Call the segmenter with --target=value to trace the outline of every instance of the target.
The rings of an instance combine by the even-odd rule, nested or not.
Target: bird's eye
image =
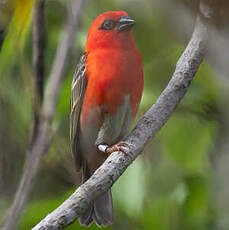
[[[116,27],[116,22],[113,20],[105,20],[99,29],[104,30],[110,30],[114,29],[115,25]]]

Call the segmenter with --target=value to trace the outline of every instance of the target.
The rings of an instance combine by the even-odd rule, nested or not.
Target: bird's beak
[[[118,30],[119,32],[131,30],[130,29],[134,26],[135,22],[133,19],[128,16],[122,15],[119,21],[118,26]]]

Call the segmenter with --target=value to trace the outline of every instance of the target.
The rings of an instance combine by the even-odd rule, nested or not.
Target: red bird
[[[82,57],[77,67],[74,79],[72,83],[71,96],[70,135],[72,152],[75,160],[76,167],[78,170],[82,169],[83,179],[84,183],[103,162],[110,153],[117,150],[125,152],[122,147],[126,145],[121,140],[126,136],[138,109],[142,94],[143,88],[143,72],[141,56],[136,46],[132,31],[135,21],[129,17],[127,13],[123,11],[111,11],[99,15],[93,22],[88,33],[85,53]],[[106,226],[113,223],[113,208],[111,190],[97,198],[89,209],[84,214],[80,219],[80,224],[87,226],[94,221],[100,226]]]

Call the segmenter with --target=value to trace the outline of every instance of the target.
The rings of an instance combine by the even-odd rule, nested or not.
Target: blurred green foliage
[[[127,170],[114,186],[113,193],[116,221],[114,226],[106,229],[144,229],[171,230],[175,229],[198,230],[212,229],[217,221],[215,205],[212,199],[212,172],[209,160],[209,155],[213,150],[218,136],[221,107],[225,99],[223,95],[224,87],[218,80],[208,64],[204,63],[199,70],[187,94],[175,113],[158,135],[146,148],[143,154]],[[179,39],[171,26],[166,23],[151,1],[142,1],[99,0],[88,1],[82,20],[80,30],[70,52],[64,80],[61,86],[53,130],[54,134],[49,152],[43,159],[33,193],[32,198],[21,219],[19,229],[24,230],[29,229],[64,201],[74,190],[74,184],[80,181],[79,176],[75,172],[69,148],[68,122],[70,90],[71,81],[79,55],[83,52],[88,28],[95,17],[102,12],[110,10],[126,10],[137,22],[134,31],[136,41],[143,58],[145,81],[145,86],[139,116],[145,112],[157,98],[171,77],[178,59],[185,47]],[[13,28],[15,21],[11,21],[10,28],[0,55],[0,149],[0,183],[1,187],[0,200],[0,210],[5,210],[9,205],[20,178],[27,145],[29,129],[31,120],[31,98],[33,70],[32,59],[31,20],[28,16],[23,33],[16,40]],[[64,25],[66,10],[66,1],[46,1],[47,40],[46,61],[46,76],[48,76],[59,40],[59,36]],[[77,222],[65,229],[83,229]],[[94,224],[88,229],[98,229]],[[1,212],[0,217],[5,213]]]

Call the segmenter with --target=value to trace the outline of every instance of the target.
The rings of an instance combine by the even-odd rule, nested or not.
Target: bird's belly
[[[131,112],[131,108],[130,97],[128,94],[125,98],[124,102],[117,110],[115,114],[110,115],[109,113],[105,113],[103,123],[99,130],[96,141],[95,140],[95,145],[104,144],[112,145],[118,142],[127,134],[133,119],[132,120]]]
[[[100,144],[106,144],[111,146],[122,140],[123,137],[127,135],[129,129],[133,119],[131,115],[131,110],[130,95],[126,95],[123,104],[119,106],[115,114],[104,113],[103,116],[102,123],[96,118],[101,117],[101,113],[103,109],[102,107],[94,107],[90,114],[87,118],[87,122],[85,122],[80,132],[79,140],[80,150],[83,154],[84,159],[86,160],[87,164],[92,174],[102,163],[105,159],[105,154],[99,151],[97,147]]]
[[[97,146],[100,144],[106,144],[110,146],[122,140],[123,137],[127,134],[133,119],[131,115],[131,108],[130,97],[128,94],[125,98],[124,103],[117,109],[116,113],[111,115],[108,113],[104,113],[103,120],[101,124],[96,118],[101,116],[100,107],[95,108],[95,106],[88,117],[87,121],[81,130],[79,140],[80,144],[80,148],[84,154],[85,157],[91,159],[95,157],[96,153],[98,153]]]

